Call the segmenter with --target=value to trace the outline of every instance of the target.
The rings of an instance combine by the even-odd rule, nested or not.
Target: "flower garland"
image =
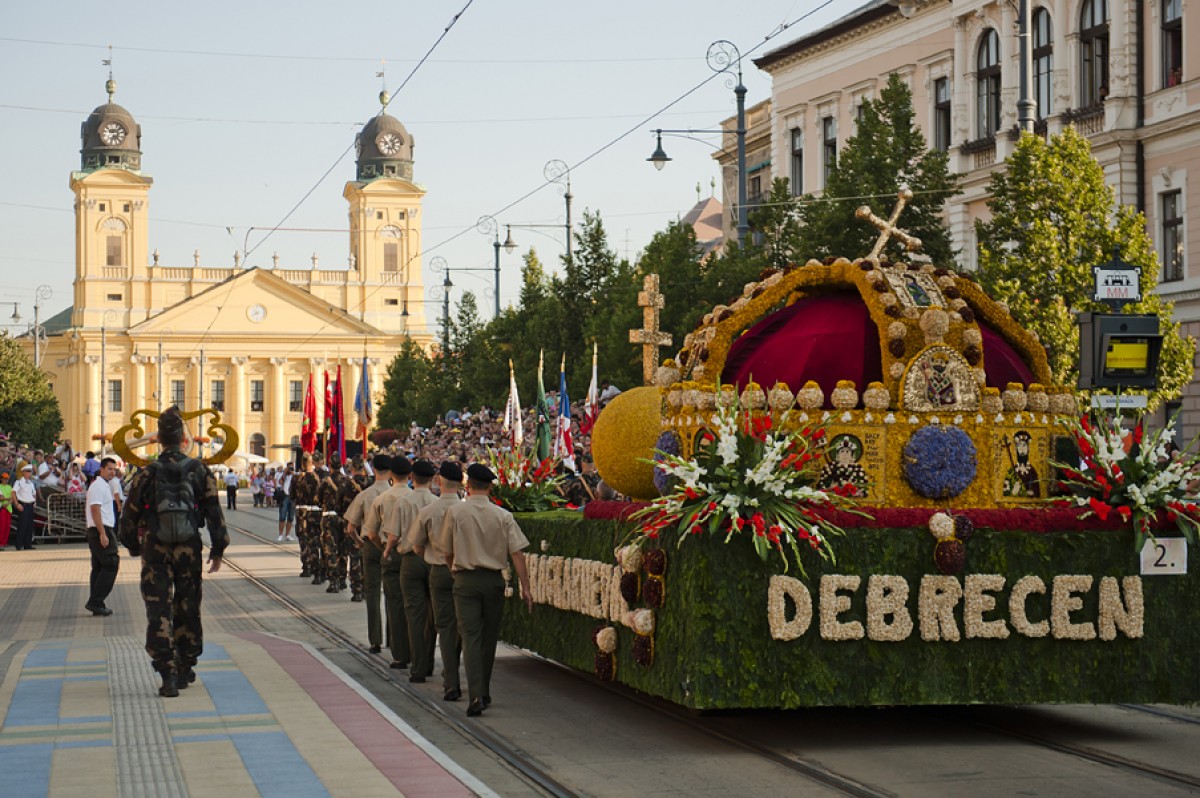
[[[835,560],[828,538],[843,531],[814,512],[817,507],[848,505],[847,497],[857,492],[853,486],[827,491],[814,488],[828,441],[822,425],[789,431],[776,428],[771,416],[739,408],[735,401],[722,402],[715,419],[715,433],[707,433],[698,444],[693,460],[665,454],[657,467],[678,479],[675,489],[632,514],[642,539],[657,539],[663,530],[673,526],[679,530],[678,546],[690,535],[724,533],[726,544],[735,536],[746,536],[764,561],[773,552],[778,553],[787,571],[789,555],[803,571],[801,543],[806,545],[827,560]]]
[[[1176,419],[1170,418],[1165,427],[1146,437],[1144,431],[1144,417],[1138,415],[1131,433],[1126,431],[1117,415],[1097,413],[1064,422],[1078,449],[1080,460],[1078,464],[1052,463],[1066,477],[1058,485],[1074,497],[1075,504],[1103,521],[1112,515],[1134,525],[1136,550],[1140,551],[1148,538],[1153,538],[1153,520],[1161,512],[1194,544],[1196,530],[1200,528],[1200,505],[1188,497],[1188,486],[1194,478],[1192,471],[1200,464],[1200,456],[1171,457],[1168,452]]]
[[[488,449],[490,468],[498,475],[491,492],[493,502],[511,512],[539,512],[552,509],[566,503],[559,490],[562,479],[557,473],[559,462],[551,457],[541,461],[515,450],[507,451]]]

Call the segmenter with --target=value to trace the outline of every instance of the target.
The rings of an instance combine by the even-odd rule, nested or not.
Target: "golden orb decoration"
[[[624,391],[609,402],[597,419],[592,432],[592,447],[594,462],[600,476],[615,490],[633,499],[649,500],[659,496],[653,481],[654,466],[649,462],[653,457],[657,440],[662,430],[661,391],[655,386],[645,386]]]

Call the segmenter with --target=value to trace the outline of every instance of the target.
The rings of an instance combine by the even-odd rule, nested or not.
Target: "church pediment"
[[[383,331],[349,315],[344,309],[333,306],[308,292],[291,284],[270,272],[254,268],[238,274],[160,312],[130,329],[130,335],[182,334],[192,332],[206,332],[215,337],[233,335],[249,337],[270,336],[308,335],[319,330],[325,335],[356,335],[385,336]]]

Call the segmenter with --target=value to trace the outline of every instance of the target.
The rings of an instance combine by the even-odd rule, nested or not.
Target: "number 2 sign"
[[[1141,575],[1181,575],[1187,573],[1187,540],[1183,538],[1160,538],[1154,539],[1148,539],[1140,553]]]

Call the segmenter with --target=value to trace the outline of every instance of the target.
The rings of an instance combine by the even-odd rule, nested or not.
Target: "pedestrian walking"
[[[224,481],[226,489],[227,503],[227,510],[237,510],[237,493],[239,486],[239,477],[233,470],[227,470],[225,474]]]
[[[467,468],[468,499],[448,511],[434,543],[444,551],[454,579],[453,594],[466,667],[469,699],[467,716],[479,716],[491,703],[490,682],[504,605],[505,579],[501,572],[506,570],[510,558],[520,583],[521,594],[528,609],[532,613],[533,603],[523,551],[528,545],[528,541],[509,512],[492,503],[489,493],[496,476],[487,466],[476,463]]]
[[[278,511],[278,533],[277,542],[287,541],[295,542],[297,538],[293,533],[293,526],[295,519],[295,503],[291,496],[295,476],[293,464],[289,462],[286,467],[286,471],[280,474],[276,485],[274,498]]]
[[[146,649],[163,682],[158,692],[165,697],[175,697],[195,680],[194,668],[203,650],[201,610],[202,588],[202,538],[198,528],[207,526],[211,543],[209,574],[219,571],[229,538],[219,504],[219,490],[216,477],[202,462],[183,454],[184,422],[178,408],[172,407],[159,417],[158,440],[163,450],[158,459],[134,475],[121,521],[120,538],[132,556],[142,556],[141,590],[147,613]]]
[[[90,587],[89,598],[84,607],[95,616],[111,616],[114,612],[105,606],[105,600],[112,591],[119,569],[119,556],[116,531],[116,503],[110,482],[115,479],[116,463],[110,456],[101,459],[97,477],[88,488],[86,499],[86,536],[91,556]]]

